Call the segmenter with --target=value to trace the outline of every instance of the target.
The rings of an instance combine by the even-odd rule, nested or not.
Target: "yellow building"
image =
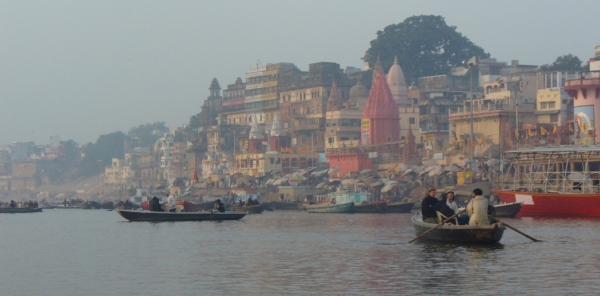
[[[299,147],[295,149],[290,148],[285,152],[250,153],[238,154],[235,157],[236,161],[230,172],[231,176],[237,173],[257,177],[263,176],[267,173],[279,173],[286,174],[298,171],[298,170],[316,166],[318,162],[318,158],[316,154],[311,151],[310,147]]]
[[[269,64],[265,67],[258,65],[256,69],[246,73],[245,109],[246,117],[244,124],[251,125],[255,119],[260,125],[275,120],[275,114],[279,114],[279,106],[278,102],[279,94],[280,72],[296,68],[295,64],[287,63],[278,63],[276,64]]]
[[[111,165],[104,168],[105,174],[105,178],[104,183],[110,185],[126,185],[129,180],[133,179],[134,176],[130,166],[124,164],[124,161],[117,158],[112,158]]]

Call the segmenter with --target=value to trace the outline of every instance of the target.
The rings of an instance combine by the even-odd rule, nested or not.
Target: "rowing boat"
[[[209,211],[205,212],[165,212],[129,210],[116,209],[117,213],[129,221],[163,222],[186,221],[213,221],[234,220],[238,220],[244,217],[247,213],[239,213],[225,212],[225,213]]]

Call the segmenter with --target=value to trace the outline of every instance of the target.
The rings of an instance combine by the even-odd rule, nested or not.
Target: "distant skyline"
[[[442,15],[447,23],[499,61],[519,60],[520,64],[537,65],[552,63],[559,56],[572,53],[586,63],[594,54],[594,48],[600,41],[594,34],[596,24],[595,1],[585,0],[571,2],[552,0],[541,2],[534,1],[368,1],[346,0],[319,1],[315,0],[295,1],[141,1],[104,0],[100,1],[23,1],[9,0],[0,2],[0,126],[0,146],[16,141],[34,141],[38,144],[49,144],[51,136],[59,136],[62,141],[71,139],[81,144],[96,141],[99,136],[117,131],[127,132],[131,127],[163,120],[170,129],[187,124],[190,117],[199,112],[213,78],[217,78],[223,90],[240,76],[245,82],[245,73],[258,64],[290,62],[307,72],[310,63],[334,62],[343,67],[364,67],[362,57],[379,30],[415,15]]]

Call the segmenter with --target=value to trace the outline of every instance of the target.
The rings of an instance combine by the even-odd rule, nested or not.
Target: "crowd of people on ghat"
[[[434,188],[430,188],[427,194],[423,199],[421,205],[422,218],[424,222],[437,224],[445,221],[450,224],[478,226],[490,225],[495,215],[495,209],[491,203],[483,196],[483,192],[479,187],[472,191],[473,198],[469,201],[464,210],[461,210],[456,203],[453,191],[448,191],[441,195],[441,201],[436,196],[437,190]],[[462,213],[466,211],[466,214]]]

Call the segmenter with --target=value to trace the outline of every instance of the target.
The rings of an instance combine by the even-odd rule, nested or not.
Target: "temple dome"
[[[369,92],[368,88],[361,83],[359,79],[356,84],[350,89],[349,94],[349,98],[352,99],[363,98],[367,98],[369,94]]]
[[[386,79],[394,100],[398,105],[410,105],[410,102],[408,98],[408,89],[406,83],[404,74],[400,66],[396,57],[392,66],[389,71]]]

